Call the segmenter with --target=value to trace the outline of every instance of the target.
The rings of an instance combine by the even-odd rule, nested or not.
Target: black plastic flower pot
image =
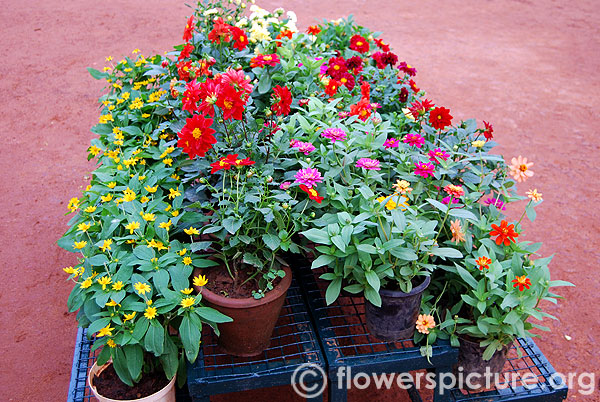
[[[426,277],[424,281],[419,285],[415,287],[408,294],[398,290],[392,290],[380,289],[379,293],[382,301],[381,307],[377,307],[365,299],[365,311],[366,321],[370,334],[381,340],[388,341],[394,341],[413,338],[416,323],[420,309],[421,300],[423,291],[430,285],[430,277]]]
[[[512,344],[504,345],[500,351],[496,350],[489,361],[483,360],[483,354],[486,348],[480,346],[480,340],[473,338],[467,338],[462,336],[458,338],[460,343],[459,350],[458,362],[453,368],[453,373],[457,376],[462,372],[463,379],[470,376],[469,381],[465,381],[461,388],[477,390],[483,388],[488,388],[494,384],[494,375],[501,373],[507,360],[507,354]],[[487,371],[488,377],[485,376]]]

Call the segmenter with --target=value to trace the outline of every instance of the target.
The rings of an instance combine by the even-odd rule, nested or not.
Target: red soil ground
[[[600,13],[595,0],[499,1],[461,0],[442,1],[269,1],[260,4],[269,10],[279,6],[296,11],[303,29],[317,18],[336,18],[353,13],[360,24],[382,31],[399,57],[418,69],[417,82],[437,104],[450,108],[455,118],[475,118],[492,122],[503,154],[508,158],[522,154],[534,162],[535,176],[519,189],[537,188],[544,196],[535,225],[526,223],[527,239],[544,241],[543,254],[557,253],[552,266],[553,278],[573,281],[577,288],[563,288],[564,302],[546,308],[559,318],[538,344],[559,372],[592,371],[599,375],[600,310],[598,302],[599,275],[595,272],[600,262],[599,214],[594,204],[600,195],[599,146],[595,141],[600,93],[600,81],[597,74],[600,67]],[[97,100],[103,85],[89,76],[85,67],[103,68],[105,56],[111,55],[117,60],[139,47],[145,55],[166,51],[179,42],[189,9],[180,1],[28,1],[4,0],[0,12],[2,142],[0,164],[1,199],[0,256],[3,265],[0,286],[0,401],[62,401],[67,395],[76,325],[74,314],[66,314],[66,299],[71,287],[60,268],[74,264],[75,256],[59,249],[55,243],[66,228],[65,207],[69,198],[80,194],[94,165],[86,162],[86,149],[93,134],[88,130],[98,119]],[[238,400],[294,399],[290,387],[281,387],[274,395],[271,390],[236,396]],[[395,400],[406,398],[402,391],[351,393],[351,400]],[[600,400],[600,393],[585,397],[572,390],[570,400]]]

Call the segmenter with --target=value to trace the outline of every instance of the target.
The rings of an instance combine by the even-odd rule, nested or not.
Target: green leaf
[[[190,283],[189,278],[190,274],[192,273],[192,269],[190,267],[186,267],[182,265],[176,265],[169,268],[168,270],[171,277],[172,285],[175,290],[178,291],[188,288]]]
[[[262,268],[264,264],[262,262],[255,254],[251,253],[244,253],[243,258],[243,262],[257,267]]]
[[[108,74],[104,72],[101,72],[93,68],[89,67],[87,69],[90,74],[94,79],[99,80],[108,77]]]
[[[328,255],[321,255],[313,261],[311,267],[311,269],[319,268],[319,267],[328,265],[336,259],[334,256]]]
[[[133,251],[133,254],[137,257],[142,260],[149,261],[156,256],[153,248],[150,247],[150,248],[144,245],[139,245],[141,246],[137,246]]]
[[[109,324],[111,320],[110,317],[104,317],[106,318],[101,318],[92,322],[89,326],[87,330],[87,331],[90,336],[96,333],[101,329],[105,327]]]
[[[504,298],[500,306],[501,309],[511,308],[516,306],[519,305],[520,301],[518,297],[514,294],[510,293],[508,293]]]
[[[364,244],[360,244],[356,246],[357,250],[370,254],[377,254],[377,249],[372,245]]]
[[[270,249],[274,251],[277,250],[280,245],[281,241],[281,239],[277,236],[273,234],[267,234],[269,233],[262,235],[262,239],[266,246],[270,248]]]
[[[164,344],[165,330],[159,322],[155,320],[152,320],[149,327],[144,339],[144,346],[149,352],[153,352],[155,356],[160,356],[163,352],[164,348]]]
[[[553,280],[549,282],[549,287],[570,286],[576,286],[572,283],[567,281],[559,280]]]
[[[343,252],[345,252],[346,248],[346,244],[345,244],[343,239],[341,235],[336,235],[331,237],[331,242],[338,248]]]
[[[327,305],[329,305],[333,303],[338,297],[340,293],[341,289],[342,278],[338,277],[331,282],[330,283],[326,291],[325,298]]]
[[[196,360],[199,351],[200,337],[201,339],[200,329],[195,325],[191,321],[187,315],[183,317],[183,318],[179,327],[179,334],[185,350],[185,354],[189,362],[192,363]]]
[[[536,212],[533,203],[529,202],[526,207],[525,210],[527,216],[530,221],[533,222],[536,218]]]
[[[375,291],[372,287],[368,286],[366,286],[364,290],[364,294],[366,299],[374,305],[378,307],[381,307],[381,298],[378,291]]]
[[[465,209],[461,208],[451,208],[449,214],[450,216],[468,219],[477,220],[477,217],[471,212]]]
[[[178,354],[179,356],[178,349],[172,340],[170,336],[165,337],[165,346],[163,355],[160,356],[160,360],[163,368],[168,379],[170,379],[177,373],[178,367]]]
[[[92,257],[88,258],[87,261],[91,266],[103,266],[104,264],[110,262],[105,254],[97,254]]]
[[[369,270],[365,271],[365,276],[369,284],[374,290],[378,292],[380,288],[380,280],[376,272],[372,270]]]
[[[208,307],[197,307],[194,311],[202,318],[209,321],[216,323],[220,323],[233,322],[232,318],[231,318],[220,312],[212,308]]]
[[[260,79],[258,87],[258,93],[261,95],[266,93],[271,89],[272,83],[271,78],[267,71],[265,70],[261,76]]]
[[[426,201],[436,208],[445,213],[447,212],[448,208],[447,206],[443,204],[436,200],[427,198]]]
[[[144,336],[146,333],[148,329],[150,323],[149,320],[144,317],[140,318],[142,319],[138,319],[135,325],[133,332],[132,337],[139,342]]]
[[[413,261],[417,260],[418,257],[416,253],[411,249],[400,247],[396,247],[389,250],[390,254],[391,254],[395,257],[399,258],[406,261]]]
[[[461,258],[463,257],[462,253],[458,250],[450,247],[438,247],[430,251],[431,254],[442,257],[447,258]]]
[[[511,310],[504,319],[504,323],[511,325],[513,325],[517,323],[521,318],[519,314],[514,310]]]
[[[153,280],[154,284],[161,294],[165,295],[168,291],[169,279],[169,274],[166,270],[162,269],[161,270],[155,271],[153,276]]]
[[[461,266],[455,264],[455,266],[460,277],[470,286],[474,289],[477,289],[478,285],[478,281],[465,269]]]
[[[231,217],[229,217],[223,220],[223,227],[231,234],[235,234],[239,230],[243,223],[243,219],[238,219]]]
[[[122,381],[129,386],[133,386],[133,384],[127,364],[127,361],[124,352],[119,348],[115,348],[111,351],[113,359],[113,366],[117,374]]]
[[[126,359],[127,367],[132,379],[136,380],[140,377],[143,364],[143,350],[140,345],[125,345],[123,349]]]
[[[306,231],[300,233],[308,239],[308,240],[318,244],[331,245],[331,241],[329,236],[327,232],[323,230],[313,228]]]

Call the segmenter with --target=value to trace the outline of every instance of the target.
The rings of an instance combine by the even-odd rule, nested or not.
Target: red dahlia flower
[[[178,147],[183,148],[183,151],[189,155],[190,159],[192,159],[196,156],[204,157],[207,151],[210,150],[217,141],[213,135],[216,131],[209,127],[213,124],[213,119],[208,119],[201,115],[194,115],[193,117],[186,120],[186,125],[184,126],[179,134]]]
[[[416,85],[415,81],[411,79],[409,80],[409,84],[414,93],[418,93],[420,90]]]
[[[185,61],[187,62],[181,62],[176,64],[177,68],[179,77],[181,80],[188,81],[190,80],[190,73],[192,70],[191,61]]]
[[[244,91],[246,95],[250,94],[254,88],[250,83],[250,79],[245,74],[243,70],[236,70],[229,68],[226,72],[221,75],[221,82],[226,85],[230,85],[234,87],[238,91]]]
[[[389,45],[387,44],[381,39],[376,38],[374,40],[377,46],[384,52],[388,52],[390,49]]]
[[[288,115],[290,111],[290,106],[292,102],[292,98],[290,90],[286,86],[282,87],[278,85],[273,88],[273,92],[272,97],[274,102],[271,108],[277,115]]]
[[[195,48],[191,43],[186,43],[181,51],[179,56],[178,57],[178,61],[189,57],[191,53]]]
[[[195,26],[194,21],[194,17],[192,14],[188,20],[185,27],[183,35],[183,39],[185,42],[189,42],[193,37],[193,33]]]
[[[410,76],[415,76],[417,71],[416,70],[416,69],[409,65],[405,62],[404,61],[400,63],[397,68],[401,71]]]
[[[214,106],[218,100],[221,89],[221,77],[213,79],[208,79],[200,85],[200,90],[199,97],[201,101],[198,110],[205,114],[207,114],[214,118]]]
[[[348,70],[345,59],[342,57],[332,57],[328,62],[327,74],[333,78],[339,80],[343,74],[347,72]]]
[[[316,201],[317,203],[321,203],[324,198],[325,197],[320,196],[318,192],[313,188],[309,188],[305,185],[304,184],[300,184],[300,189],[305,192],[309,195],[309,199]]]
[[[485,137],[488,141],[492,139],[493,137],[493,125],[485,121],[483,121],[485,128],[484,132],[483,133]]]
[[[239,51],[243,50],[247,47],[248,43],[248,39],[246,33],[241,29],[237,27],[233,26],[230,29],[234,42],[234,43],[233,47]]]
[[[341,86],[341,82],[338,81],[332,78],[333,79],[330,79],[325,89],[325,93],[330,97],[334,96],[337,92],[338,88]]]
[[[228,120],[233,119],[238,120],[242,120],[247,97],[243,96],[244,92],[235,90],[232,86],[226,85],[221,85],[216,104],[223,111],[223,120]]]
[[[183,95],[182,104],[182,109],[187,111],[193,114],[197,109],[197,103],[200,99],[200,94],[201,92],[200,85],[195,79],[190,82],[186,84],[186,89]]]
[[[365,53],[369,51],[369,44],[367,40],[363,37],[359,35],[355,35],[351,38],[350,43],[350,49],[357,51],[361,53]]]
[[[371,114],[371,109],[372,107],[367,98],[363,98],[356,104],[350,106],[350,116],[357,115],[361,121],[365,121],[369,118]]]
[[[403,87],[402,87],[399,94],[399,100],[402,104],[403,103],[407,102],[409,93],[407,88]]]
[[[485,269],[489,269],[489,264],[493,263],[491,262],[493,261],[489,258],[485,256],[483,256],[475,260],[479,268],[479,270],[483,271]]]
[[[352,71],[355,75],[359,74],[362,70],[362,66],[363,62],[362,58],[358,56],[353,56],[345,61],[345,62],[347,69]]]
[[[355,80],[354,76],[348,73],[346,73],[339,79],[340,83],[348,88],[348,90],[352,91],[352,90],[355,86]]]
[[[208,35],[208,39],[214,43],[220,44],[223,42],[231,42],[231,27],[228,23],[227,25],[222,18],[216,18],[212,31]]]
[[[436,129],[443,129],[447,126],[451,125],[451,119],[454,118],[450,115],[449,110],[443,107],[436,107],[430,112],[429,123]]]
[[[423,115],[430,109],[435,105],[429,100],[426,99],[422,101],[418,101],[413,102],[409,108],[408,108],[412,116],[416,119],[420,118]]]
[[[259,67],[263,67],[266,65],[274,67],[280,62],[280,60],[277,54],[268,54],[264,55],[260,54],[252,58],[250,62],[250,66],[253,68]]]
[[[289,30],[282,30],[276,37],[276,46],[279,47],[283,42],[283,40],[281,39],[285,38],[292,39],[293,32]]]
[[[502,220],[500,226],[493,224],[491,226],[493,230],[490,233],[490,237],[497,236],[495,240],[496,244],[499,245],[504,244],[505,246],[509,246],[511,242],[515,242],[515,240],[519,235],[514,230],[514,224],[508,225],[506,221]]]
[[[229,170],[233,166],[238,166],[236,167],[251,165],[256,162],[250,160],[249,158],[241,159],[238,158],[238,154],[230,154],[222,158],[218,161],[209,165],[212,167],[211,174],[213,174],[218,171],[222,169]]]
[[[313,26],[309,26],[307,30],[307,33],[311,35],[318,35],[321,31],[321,29],[316,25],[311,25]]]

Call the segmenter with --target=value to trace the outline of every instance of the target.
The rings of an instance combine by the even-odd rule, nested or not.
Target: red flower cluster
[[[368,40],[363,37],[359,35],[355,35],[351,38],[350,43],[350,49],[357,51],[361,53],[365,53],[369,51],[370,48]]]
[[[433,128],[442,130],[447,126],[451,125],[451,120],[453,117],[449,114],[450,110],[443,107],[435,107],[430,113],[429,122]]]
[[[325,89],[325,93],[331,97],[335,95],[336,94],[338,89],[342,84],[338,81],[332,78],[331,78],[328,83]]]
[[[405,62],[404,61],[400,63],[399,64],[397,68],[401,71],[410,76],[415,76],[417,71],[416,70],[415,68],[409,65]]]
[[[250,64],[252,68],[268,66],[274,67],[281,62],[277,54],[264,54],[266,55],[259,54],[251,59]]]
[[[365,121],[369,118],[371,114],[371,110],[373,106],[370,102],[370,84],[367,82],[363,82],[361,85],[361,100],[356,104],[350,106],[350,116],[357,115],[361,121]]]
[[[196,48],[190,43],[186,43],[181,51],[179,56],[178,57],[178,61],[188,58],[191,54],[191,52]]]
[[[189,42],[193,37],[193,32],[195,27],[194,20],[194,15],[190,16],[186,24],[183,35],[183,39],[185,42]]]
[[[278,85],[273,88],[273,92],[272,97],[274,102],[271,108],[277,115],[288,115],[290,111],[290,107],[292,102],[292,98],[290,90],[286,86],[282,87]]]
[[[309,199],[316,201],[317,203],[321,203],[324,198],[325,197],[320,196],[318,192],[313,188],[309,188],[305,185],[304,184],[300,184],[300,189],[305,192],[309,195]]]
[[[210,76],[211,74],[210,67],[215,64],[215,58],[211,58],[207,60],[200,60],[196,62],[192,63],[190,60],[186,61],[181,61],[176,64],[179,76],[181,80],[188,81],[192,78],[196,78],[202,75]]]
[[[191,118],[188,118],[185,125],[179,134],[178,147],[183,148],[183,151],[189,155],[190,159],[192,159],[196,156],[204,157],[207,151],[210,150],[217,141],[213,135],[216,131],[209,127],[213,124],[213,119],[208,119],[201,115],[196,115]]]
[[[238,154],[230,154],[222,158],[218,161],[209,165],[212,167],[211,174],[213,174],[218,171],[223,169],[228,170],[233,166],[239,167],[244,166],[252,165],[256,162],[250,160],[249,158],[241,159],[238,158]]]
[[[390,50],[390,46],[387,44],[381,39],[376,38],[374,40],[377,46],[378,47],[384,52],[389,52]]]
[[[316,25],[311,25],[313,26],[309,26],[307,30],[307,33],[311,35],[318,35],[321,31],[321,29]]]
[[[515,239],[519,236],[514,230],[514,224],[508,225],[506,221],[502,219],[500,226],[493,224],[491,226],[493,230],[490,233],[490,237],[497,236],[495,240],[496,244],[499,245],[503,244],[508,247],[511,243],[511,241],[515,243]]]
[[[417,100],[413,102],[409,108],[408,108],[411,114],[415,119],[419,119],[422,116],[430,109],[435,105],[430,101],[431,100],[426,99],[422,101]]]
[[[393,66],[398,62],[398,58],[394,53],[390,52],[376,52],[372,54],[372,58],[375,60],[376,64],[379,69],[383,69],[388,65]]]
[[[214,43],[219,44],[224,43],[234,42],[233,48],[241,51],[247,47],[248,43],[248,39],[246,33],[238,27],[232,26],[226,23],[223,19],[219,17],[214,22],[213,28],[208,35],[208,39]]]

